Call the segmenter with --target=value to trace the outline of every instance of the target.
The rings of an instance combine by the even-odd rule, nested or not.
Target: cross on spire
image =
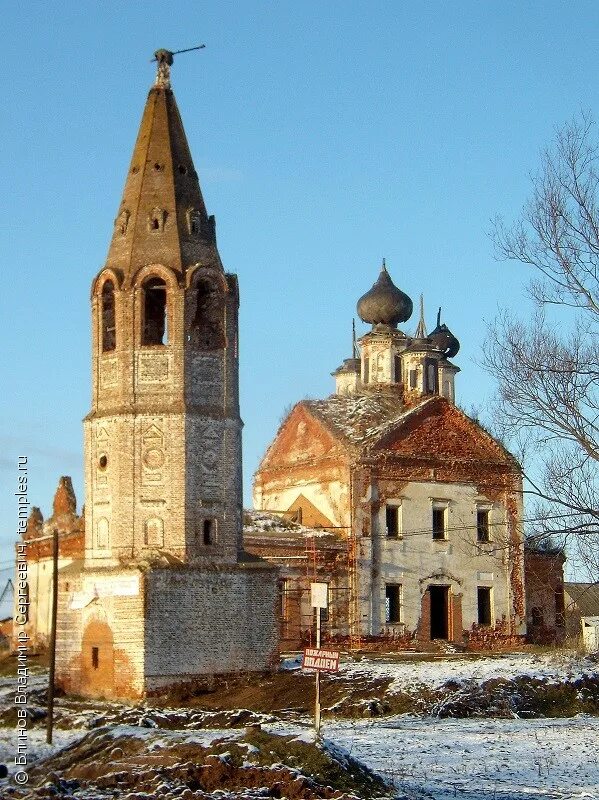
[[[157,74],[155,82],[155,86],[170,88],[170,69],[174,60],[174,55],[193,51],[205,48],[205,43],[201,45],[176,51],[172,51],[162,48],[156,51],[152,60],[157,62]]]

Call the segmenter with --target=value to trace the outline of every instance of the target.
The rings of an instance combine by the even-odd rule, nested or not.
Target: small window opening
[[[431,394],[437,393],[438,389],[438,373],[436,360],[426,359],[424,367],[425,383],[424,391]]]
[[[102,470],[106,469],[108,463],[108,459],[106,455],[104,454],[100,456],[98,463],[99,468]]]
[[[204,545],[208,546],[214,544],[215,536],[215,520],[211,519],[207,519],[203,521],[203,541]]]
[[[491,588],[485,587],[478,587],[478,625],[489,626],[491,625]]]
[[[142,344],[147,345],[158,345],[165,344],[167,339],[167,297],[165,281],[159,278],[151,278],[144,285],[144,324]]]
[[[160,226],[159,220],[155,217],[154,217],[151,222],[151,228],[154,230],[158,230]]]
[[[531,612],[531,622],[534,627],[542,627],[544,623],[544,619],[543,610],[541,607],[532,607]]]
[[[101,300],[102,314],[102,351],[105,352],[113,351],[116,346],[115,300],[114,291],[114,284],[109,280],[104,283],[102,290]]]
[[[206,280],[200,280],[198,284],[197,291],[195,316],[192,323],[194,340],[198,349],[205,350],[212,350],[219,349],[225,346],[224,320],[224,300],[221,292],[214,283]]]
[[[387,584],[385,588],[385,620],[386,624],[401,623],[402,587],[400,584]]]
[[[99,647],[91,647],[91,661],[93,669],[98,669],[99,665]]]
[[[401,357],[396,355],[394,358],[394,378],[396,383],[401,383],[402,378],[401,363]]]
[[[178,168],[179,173],[183,175],[187,173],[187,168],[183,165],[179,165]]]
[[[480,542],[490,542],[489,516],[489,511],[480,509],[477,512],[477,540]]]
[[[409,373],[409,383],[410,389],[414,389],[417,388],[417,371],[416,369],[412,369]]]
[[[446,517],[446,508],[440,507],[432,509],[432,535],[434,540],[443,540],[447,538]]]
[[[396,505],[387,505],[385,510],[386,520],[386,525],[387,537],[392,538],[396,538],[400,536],[400,521],[401,507]]]
[[[157,171],[162,171],[164,168],[164,166],[157,162],[154,165],[154,169]]]

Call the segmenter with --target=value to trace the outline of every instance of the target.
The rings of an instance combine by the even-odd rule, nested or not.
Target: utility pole
[[[58,590],[58,558],[59,546],[58,529],[54,527],[53,534],[53,564],[51,617],[49,677],[47,697],[47,717],[46,740],[48,744],[52,744],[53,727],[54,705],[55,666],[56,656],[56,634],[57,612]]]

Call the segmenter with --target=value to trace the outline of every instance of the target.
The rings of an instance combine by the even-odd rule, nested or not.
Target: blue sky
[[[429,328],[440,304],[444,319],[461,340],[457,397],[466,410],[486,407],[494,388],[477,363],[487,324],[506,305],[527,314],[525,268],[495,262],[488,230],[496,213],[513,219],[525,201],[540,152],[560,125],[582,110],[597,113],[599,88],[598,5],[594,2],[222,2],[66,2],[51,5],[30,0],[22,9],[15,3],[3,7],[4,92],[3,145],[0,151],[4,200],[0,222],[3,277],[0,308],[4,336],[0,356],[0,541],[7,561],[16,523],[16,460],[20,454],[30,458],[30,500],[48,513],[59,475],[71,474],[82,505],[82,420],[90,404],[90,281],[103,265],[146,94],[154,76],[151,56],[157,47],[176,49],[206,42],[206,50],[177,57],[172,81],[209,211],[216,215],[219,248],[227,270],[239,274],[241,293],[241,377],[246,505],[250,500],[251,475],[287,407],[304,396],[327,396],[334,386],[329,373],[348,355],[356,300],[374,282],[383,255],[394,281],[416,301],[423,291]],[[418,321],[413,317],[403,328],[410,333]]]

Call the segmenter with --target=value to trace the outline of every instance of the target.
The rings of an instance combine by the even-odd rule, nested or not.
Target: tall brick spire
[[[105,266],[124,272],[124,276],[131,276],[142,266],[153,263],[159,263],[181,272],[190,266],[199,262],[207,266],[216,266],[222,269],[215,242],[214,218],[208,216],[176,101],[170,85],[170,68],[173,53],[160,49],[156,54],[158,72],[155,84],[150,90],[142,118]]]

